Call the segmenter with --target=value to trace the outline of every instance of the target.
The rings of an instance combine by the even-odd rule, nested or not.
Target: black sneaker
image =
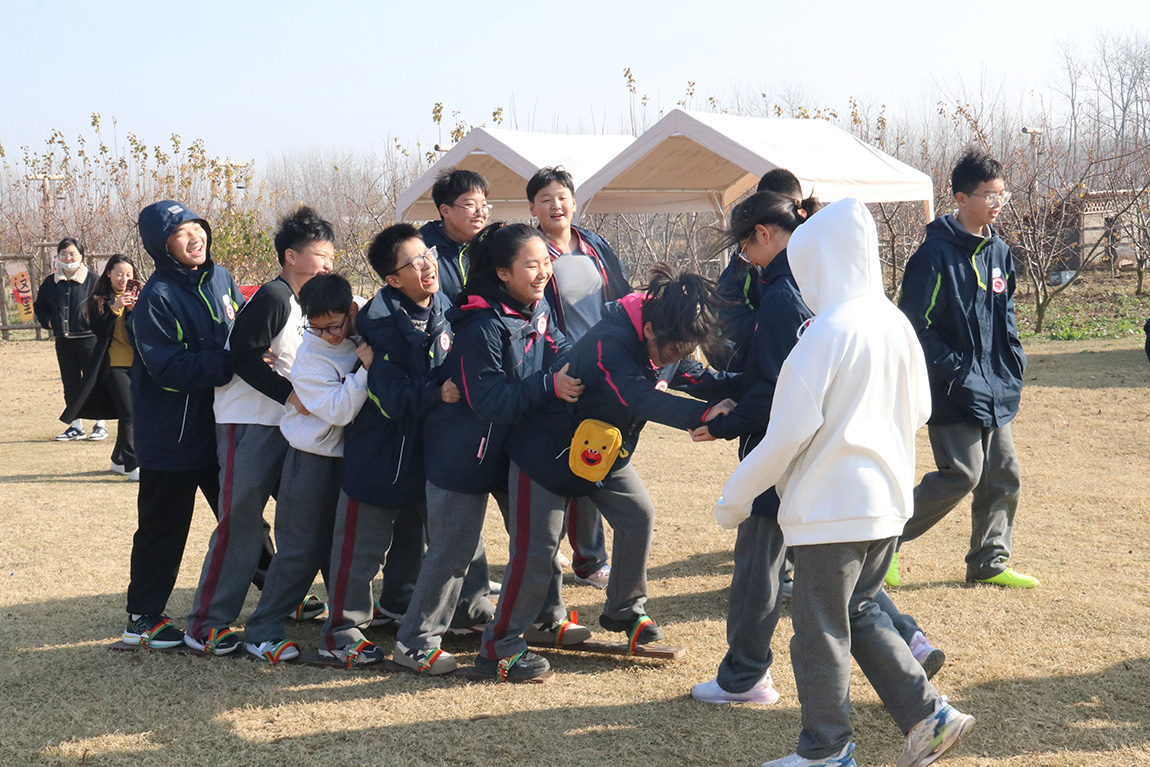
[[[316,596],[309,593],[303,599],[294,612],[294,616],[295,620],[301,622],[325,618],[328,612],[327,604]]]
[[[133,620],[130,616],[127,627],[122,635],[121,641],[128,645],[136,645],[146,648],[166,649],[179,646],[184,643],[184,633],[173,625],[168,617],[164,615],[152,614],[154,615],[142,615]]]
[[[201,641],[188,633],[184,635],[184,643],[192,648],[211,655],[227,655],[239,648],[242,644],[239,635],[235,630],[230,628],[218,629],[213,628],[208,630],[207,636]]]
[[[497,660],[488,659],[481,654],[476,657],[476,670],[480,673],[492,676],[501,681],[523,681],[537,678],[550,670],[550,666],[547,660],[541,656],[530,651],[525,651],[517,655]]]
[[[654,621],[645,615],[634,616],[626,619],[612,618],[606,615],[600,615],[599,622],[601,627],[610,631],[622,632],[628,635],[629,640],[633,645],[648,644],[662,640],[664,636],[663,632]]]

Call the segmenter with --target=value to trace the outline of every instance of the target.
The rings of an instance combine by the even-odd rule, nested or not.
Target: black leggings
[[[112,462],[123,467],[129,473],[138,467],[134,446],[132,407],[130,393],[130,367],[110,367],[105,382],[117,415],[118,424],[116,441],[111,457]]]

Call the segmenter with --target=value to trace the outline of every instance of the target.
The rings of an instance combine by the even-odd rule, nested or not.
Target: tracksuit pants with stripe
[[[249,587],[264,555],[268,557],[274,552],[263,513],[269,498],[277,492],[288,445],[278,427],[258,424],[216,424],[217,450],[220,466],[219,522],[210,539],[188,623],[188,630],[196,640],[202,640],[210,629],[225,629],[235,622],[243,607]]]
[[[384,582],[380,602],[390,613],[402,615],[407,610],[424,555],[423,520],[427,510],[424,503],[401,507],[380,507],[350,498],[342,490],[339,495],[331,541],[329,573],[329,616],[321,631],[320,646],[326,650],[337,650],[351,646],[364,639],[363,629],[370,625],[375,610],[371,583],[385,562],[392,566],[384,566]]]
[[[258,606],[245,625],[245,635],[248,642],[255,644],[285,639],[285,619],[292,615],[307,594],[319,571],[327,585],[332,536],[343,471],[343,458],[318,455],[289,447],[283,466],[275,515],[275,536],[278,548],[268,571]]]
[[[488,572],[482,533],[488,502],[488,493],[472,494],[447,490],[427,482],[427,526],[428,548],[411,601],[396,638],[407,648],[426,651],[438,648],[444,633],[450,628],[462,629],[487,624],[496,610],[489,598]],[[506,517],[508,502],[506,493],[491,493]]]
[[[560,594],[561,572],[555,557],[562,532],[567,499],[544,489],[512,461],[509,478],[509,509],[510,561],[505,571],[496,615],[484,632],[481,651],[488,660],[510,657],[528,649],[522,633],[533,624],[559,621],[565,617],[565,608]],[[647,595],[646,569],[651,545],[655,509],[648,493],[632,464],[611,472],[588,497],[613,529],[612,569],[606,592],[605,616],[618,619],[638,618],[644,614]]]

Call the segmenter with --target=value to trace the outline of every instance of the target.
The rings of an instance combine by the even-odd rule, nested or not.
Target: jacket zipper
[[[178,442],[182,442],[186,425],[186,420],[190,398],[190,394],[185,394],[185,404],[181,423],[181,427]]]

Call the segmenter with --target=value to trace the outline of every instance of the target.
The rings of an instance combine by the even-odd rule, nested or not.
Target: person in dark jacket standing
[[[216,515],[220,493],[213,407],[214,388],[230,381],[232,371],[224,344],[243,298],[230,273],[210,258],[211,230],[209,223],[181,204],[170,200],[154,203],[141,212],[138,225],[143,246],[155,263],[155,271],[137,299],[128,327],[136,352],[130,376],[137,456],[141,468],[138,501],[138,527],[133,539],[130,581],[127,594],[128,625],[121,638],[126,644],[168,648],[183,644],[184,635],[164,613],[179,571],[198,488]]]
[[[67,409],[71,409],[83,386],[83,369],[93,354],[97,341],[88,321],[86,304],[94,289],[97,277],[84,265],[84,247],[76,238],[66,237],[58,243],[56,272],[47,277],[40,287],[33,309],[37,322],[43,327],[51,331],[55,339],[56,353]],[[80,418],[73,416],[64,422],[68,425],[65,431],[55,437],[56,441],[71,441],[89,438],[84,429]],[[98,441],[108,437],[104,420],[98,420],[89,439]]]
[[[900,539],[903,544],[921,536],[973,491],[971,547],[966,557],[966,580],[1009,587],[1034,588],[1040,582],[1009,567],[1014,519],[1020,492],[1020,469],[1011,434],[1011,422],[1018,410],[1026,358],[1018,338],[1013,302],[1016,275],[1009,248],[992,227],[1010,195],[1005,189],[1000,163],[984,153],[968,149],[952,172],[952,187],[958,209],[929,223],[925,241],[907,262],[899,305],[915,328],[927,360],[933,408],[928,429],[938,471],[928,473],[914,490],[914,511]],[[888,585],[899,585],[897,552],[886,579]]]
[[[418,230],[427,248],[437,248],[441,292],[454,303],[463,287],[468,268],[466,250],[469,243],[487,224],[491,208],[485,199],[490,189],[487,180],[481,175],[473,171],[451,168],[441,172],[432,188],[432,198],[442,220],[427,223]]]
[[[138,482],[139,474],[134,445],[130,388],[130,372],[134,356],[127,331],[127,322],[139,292],[140,286],[133,262],[122,254],[115,254],[109,259],[88,300],[87,318],[96,340],[92,354],[85,366],[81,391],[62,415],[65,421],[99,412],[118,419],[117,435],[111,458],[110,472],[127,477]]]

